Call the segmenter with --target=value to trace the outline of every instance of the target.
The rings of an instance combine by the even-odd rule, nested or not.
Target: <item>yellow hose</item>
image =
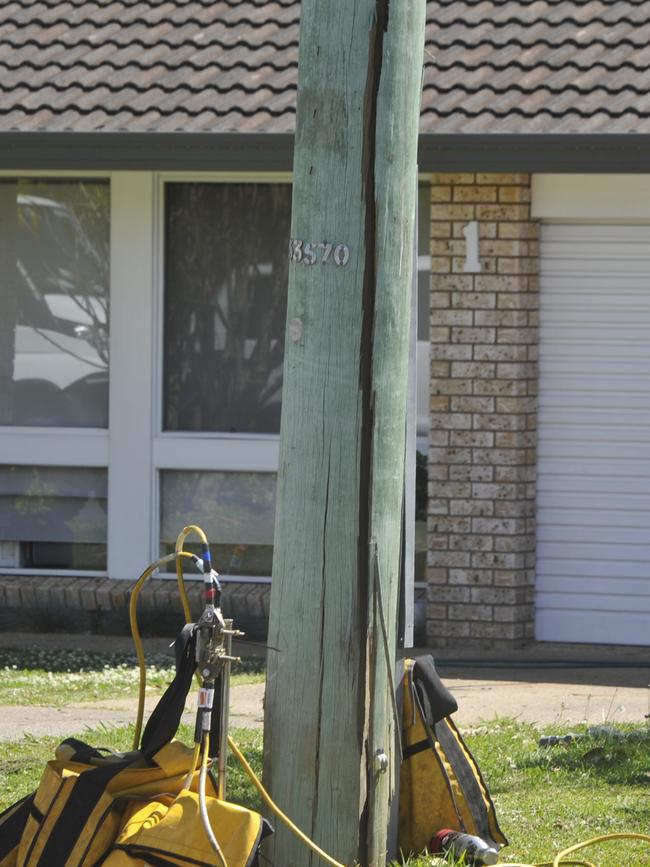
[[[178,563],[182,557],[192,558],[191,553],[178,552],[164,556],[148,566],[138,579],[131,592],[129,603],[129,615],[130,625],[139,667],[139,687],[138,706],[133,741],[133,750],[137,749],[139,745],[143,722],[146,681],[146,663],[137,617],[137,603],[142,588],[150,576],[161,566],[174,560]],[[186,622],[191,620],[182,571],[177,576],[181,598],[187,601]]]
[[[228,739],[228,745],[242,766],[244,770],[266,804],[289,829],[292,833],[323,860],[334,867],[347,867],[334,859],[321,849],[296,826],[280,809],[272,799],[229,734]]]
[[[178,585],[186,622],[191,622],[191,613],[182,568],[182,558],[192,558],[192,553],[183,551],[184,541],[190,533],[196,533],[204,545],[209,545],[204,530],[195,525],[187,525],[177,537],[174,554],[167,555],[149,566],[141,575],[132,591],[129,608],[130,624],[140,669],[138,708],[134,738],[134,750],[138,747],[143,720],[146,677],[146,668],[142,643],[137,621],[137,601],[141,588],[153,572],[162,565],[175,559]],[[327,854],[292,822],[273,801],[232,738],[228,734],[228,745],[265,803],[296,837],[331,867],[348,867]],[[568,847],[558,853],[552,861],[535,864],[515,862],[502,862],[503,867],[574,867],[596,867],[591,862],[579,860],[565,860],[568,856],[581,849],[610,840],[621,839],[639,840],[650,843],[650,835],[629,832],[601,835]],[[191,782],[198,760],[200,745],[195,743],[191,772],[186,779]],[[201,764],[201,772],[206,775],[208,750],[205,743]],[[218,852],[225,866],[222,853]]]

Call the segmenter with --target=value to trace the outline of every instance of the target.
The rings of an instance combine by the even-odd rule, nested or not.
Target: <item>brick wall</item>
[[[539,227],[530,217],[530,176],[521,174],[442,174],[433,177],[431,189],[431,221],[432,286],[431,303],[431,411],[429,459],[427,638],[431,646],[469,645],[510,646],[532,638],[535,540],[536,409]],[[464,273],[466,246],[463,230],[468,222],[478,221],[481,273]]]

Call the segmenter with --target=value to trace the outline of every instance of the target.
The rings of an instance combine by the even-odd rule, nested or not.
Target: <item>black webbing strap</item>
[[[10,854],[19,844],[28,818],[32,808],[35,793],[30,794],[14,804],[0,814],[0,861]]]
[[[403,759],[406,760],[426,750],[431,750],[431,743],[428,738],[426,738],[411,745],[403,748]]]
[[[478,835],[490,845],[494,846],[498,845],[492,836],[487,808],[473,768],[446,720],[442,720],[434,727],[435,735],[448,761],[452,768],[465,797],[476,825]]]
[[[140,749],[149,757],[153,755],[174,737],[178,729],[196,666],[195,656],[196,648],[196,632],[194,624],[187,624],[182,630],[175,642],[176,664],[176,675],[151,714],[143,732]]]
[[[416,658],[413,665],[412,674],[412,680],[420,702],[425,723],[432,727],[441,720],[457,711],[458,707],[457,702],[449,690],[445,687],[436,670],[433,657],[429,655]]]
[[[80,829],[84,827],[99,802],[112,778],[133,764],[133,759],[90,769],[79,775],[65,804],[49,836],[35,867],[51,867],[65,864],[79,838]]]

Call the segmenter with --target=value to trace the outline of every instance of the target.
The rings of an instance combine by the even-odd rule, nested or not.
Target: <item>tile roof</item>
[[[294,0],[2,0],[0,7],[0,130],[189,131],[291,132],[294,127],[300,4]],[[650,0],[428,0],[424,86],[421,130],[426,133],[650,132]]]

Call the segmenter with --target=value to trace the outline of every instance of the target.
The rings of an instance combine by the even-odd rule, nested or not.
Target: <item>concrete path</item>
[[[458,701],[459,710],[453,717],[462,730],[499,717],[510,717],[542,726],[554,723],[565,725],[568,731],[576,723],[585,722],[595,725],[606,723],[629,722],[640,726],[650,722],[645,716],[650,713],[650,687],[626,683],[623,676],[619,685],[602,683],[602,672],[580,672],[561,683],[549,680],[547,672],[518,672],[527,676],[528,680],[499,679],[494,677],[495,672],[486,671],[482,677],[444,677],[445,682]],[[80,734],[85,730],[100,725],[122,726],[134,720],[137,703],[131,699],[105,699],[62,708],[5,706],[0,708],[0,740],[19,739],[26,733],[34,736]],[[263,684],[235,686],[231,691],[231,726],[258,728],[263,724]],[[184,714],[184,721],[191,722],[195,716],[191,704]],[[155,699],[147,699],[146,710],[151,711]]]
[[[540,645],[518,651],[515,659],[500,660],[486,652],[478,660],[474,651],[456,652],[453,659],[439,652],[436,658],[439,673],[458,701],[459,709],[454,718],[462,730],[499,717],[511,717],[543,727],[556,722],[569,729],[581,721],[594,725],[627,722],[639,725],[650,724],[650,650],[646,648],[620,648],[616,650],[595,646]],[[85,729],[103,725],[123,725],[134,721],[137,702],[133,699],[105,699],[63,708],[0,706],[0,740],[17,739],[28,733],[36,736],[82,734]],[[130,638],[83,635],[46,635],[6,633],[0,637],[0,644],[6,647],[36,645],[42,648],[74,647],[81,650],[131,650]],[[263,723],[263,684],[235,686],[231,690],[231,726],[259,728]],[[169,652],[169,640],[152,638],[146,642],[146,651]],[[241,656],[264,655],[261,646],[241,646]],[[194,719],[193,699],[183,719],[190,722]],[[151,710],[156,699],[148,699],[147,710]],[[418,656],[421,651],[411,650],[408,655]]]

